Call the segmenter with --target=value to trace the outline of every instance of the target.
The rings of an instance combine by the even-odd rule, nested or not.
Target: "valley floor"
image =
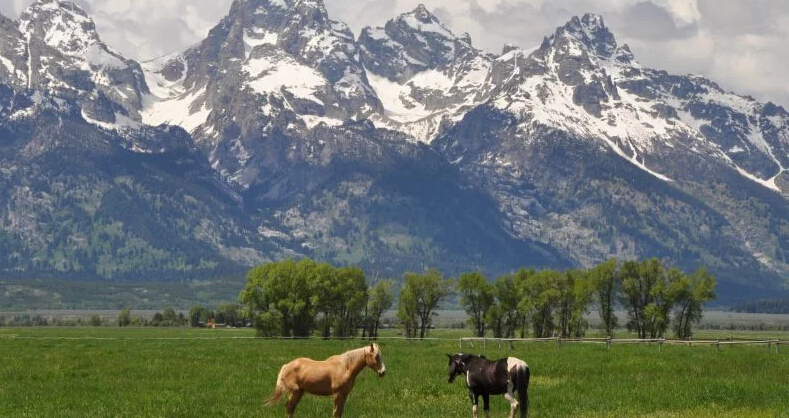
[[[366,344],[360,340],[272,340],[255,338],[252,329],[230,329],[79,327],[30,327],[22,328],[0,328],[0,380],[0,416],[61,417],[272,417],[285,416],[283,403],[271,408],[262,405],[271,392],[280,366],[295,357],[323,358]],[[493,344],[472,349],[491,358],[514,356],[524,359],[531,367],[530,417],[789,417],[789,347],[781,346],[780,351],[762,346],[727,346],[720,350],[706,346],[615,345],[608,350],[605,345],[518,343],[511,349]],[[435,340],[413,341],[383,338],[379,342],[388,373],[382,380],[366,370],[360,376],[346,406],[345,418],[444,417],[469,417],[471,408],[463,382],[447,383],[446,353],[458,352],[458,337],[468,335],[464,330],[433,330]],[[300,405],[296,416],[304,418],[329,416],[331,399],[306,396]],[[508,404],[499,396],[491,398],[491,416],[507,416]],[[789,340],[789,333],[772,333],[773,337]],[[395,337],[392,330],[383,337]],[[755,335],[750,332],[733,337]]]

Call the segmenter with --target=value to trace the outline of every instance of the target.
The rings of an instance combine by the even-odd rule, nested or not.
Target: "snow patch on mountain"
[[[245,84],[258,93],[267,94],[280,91],[284,89],[296,97],[311,100],[319,104],[324,104],[318,96],[318,92],[327,88],[328,82],[322,74],[311,68],[303,65],[287,55],[282,55],[278,61],[274,61],[267,57],[250,59],[240,68],[249,76],[248,80]]]
[[[145,107],[141,113],[143,123],[153,126],[157,126],[161,124],[169,124],[179,126],[191,133],[205,122],[211,111],[207,106],[205,99],[205,92],[184,93],[176,97],[165,100],[161,100],[154,96],[146,96]]]

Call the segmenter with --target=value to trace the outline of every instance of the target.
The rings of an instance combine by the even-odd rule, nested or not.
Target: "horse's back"
[[[315,360],[304,357],[295,359],[282,367],[281,374],[285,374],[285,381],[288,386],[292,386],[294,390],[302,390],[317,395],[325,396],[332,395],[332,376],[331,371],[326,361]]]

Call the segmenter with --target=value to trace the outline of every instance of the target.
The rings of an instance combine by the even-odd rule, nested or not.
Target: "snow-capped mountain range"
[[[619,45],[600,16],[588,14],[573,18],[530,50],[506,44],[499,55],[475,48],[468,34],[455,35],[422,5],[377,27],[365,27],[356,37],[346,24],[330,19],[321,0],[238,0],[202,42],[185,51],[142,64],[125,58],[102,42],[89,15],[72,2],[38,0],[17,21],[0,16],[0,150],[4,150],[0,242],[17,254],[0,262],[5,271],[111,275],[97,266],[129,254],[157,254],[160,267],[138,265],[148,271],[195,271],[234,265],[242,267],[266,259],[301,255],[380,268],[390,272],[445,263],[452,272],[474,267],[497,274],[523,265],[588,266],[608,258],[662,257],[686,269],[705,264],[733,289],[783,290],[789,276],[789,215],[785,171],[789,164],[789,113],[782,107],[725,91],[702,77],[673,75],[640,65],[627,45]],[[196,240],[201,248],[172,265],[160,260],[180,257],[112,211],[97,218],[108,194],[122,186],[129,198],[146,202],[146,209],[183,240]],[[95,230],[94,237],[75,231],[56,234],[40,225],[54,214],[22,214],[38,202],[61,202],[63,215],[79,206]],[[64,172],[31,171],[22,165],[62,156],[68,146],[89,186],[72,197],[53,186]],[[132,168],[123,173],[95,162],[93,141]],[[88,242],[80,269],[67,267],[73,242]],[[150,175],[147,164],[164,164],[156,175],[168,186],[160,189],[137,178]],[[96,250],[111,234],[111,224],[122,231],[124,245]],[[61,256],[55,265],[31,249],[38,244]],[[189,174],[165,166],[188,160]],[[89,138],[80,152],[66,138]],[[206,199],[210,202],[200,210],[182,203]],[[41,265],[20,262],[24,256],[41,259]],[[47,188],[39,190],[35,179],[47,179]],[[174,202],[171,186],[184,195]]]

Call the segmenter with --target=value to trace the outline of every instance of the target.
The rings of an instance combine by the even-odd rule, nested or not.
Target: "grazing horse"
[[[513,418],[520,405],[520,418],[526,417],[528,410],[528,388],[530,373],[528,366],[525,362],[514,357],[503,358],[495,361],[491,361],[482,356],[458,353],[453,355],[449,355],[449,373],[448,382],[452,383],[457,375],[465,374],[467,386],[469,390],[469,396],[473,404],[472,410],[474,418],[477,418],[478,398],[482,395],[485,415],[489,417],[489,395],[504,394],[505,399],[510,402],[511,406],[509,418]],[[515,395],[517,390],[517,400]]]
[[[323,361],[318,361],[307,358],[298,358],[282,366],[278,375],[274,392],[267,400],[267,405],[271,406],[277,403],[285,392],[289,392],[289,396],[286,406],[288,417],[292,418],[296,407],[305,392],[321,396],[333,396],[334,405],[333,412],[333,417],[338,418],[342,416],[345,402],[354,385],[356,376],[367,366],[378,373],[379,377],[383,377],[386,371],[381,355],[380,349],[375,342],[367,346],[330,357]]]

